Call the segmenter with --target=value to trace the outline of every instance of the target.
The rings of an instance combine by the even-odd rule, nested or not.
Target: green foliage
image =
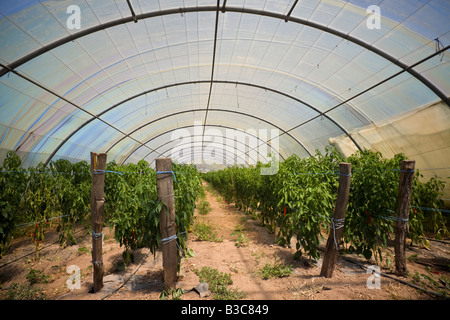
[[[48,167],[42,164],[26,169],[20,168],[21,160],[16,154],[10,151],[4,161],[0,178],[1,184],[0,206],[2,215],[0,226],[0,244],[2,254],[8,245],[17,225],[31,225],[30,237],[36,248],[36,259],[40,243],[44,240],[44,232],[54,218],[62,216],[59,221],[60,243],[64,246],[67,239],[72,243],[76,243],[73,233],[73,222],[82,221],[89,210],[90,202],[90,187],[91,183],[88,164],[84,162],[73,164],[66,160],[61,159],[50,163]]]
[[[182,300],[181,297],[185,292],[183,288],[180,288],[176,289],[169,289],[168,291],[164,290],[161,293],[159,297],[160,300],[177,300]],[[170,299],[170,296],[172,296],[172,298]]]
[[[430,267],[426,267],[426,273],[420,273],[416,271],[412,277],[412,282],[418,285],[423,288],[431,290],[440,294],[443,298],[448,299],[450,296],[450,278],[444,274],[433,273]]]
[[[203,221],[200,222],[195,222],[193,226],[193,231],[198,240],[203,241],[219,242],[224,241],[220,238],[218,238],[213,226]]]
[[[203,199],[201,199],[197,207],[199,214],[204,215],[208,214],[211,210],[211,207],[209,202]]]
[[[229,300],[242,299],[246,297],[245,293],[240,291],[237,289],[229,289],[228,286],[232,284],[231,274],[227,273],[220,272],[216,269],[204,266],[200,270],[195,268],[194,272],[199,276],[199,281],[208,283],[209,290],[215,294],[214,297],[218,300]]]
[[[42,289],[43,288],[28,285],[28,284],[19,285],[18,283],[13,283],[8,290],[6,294],[6,299],[11,300],[44,300],[47,298],[46,297]]]
[[[436,176],[424,183],[419,180],[424,177],[417,169],[416,173],[416,177],[414,181],[411,202],[411,206],[412,206],[409,217],[409,225],[411,237],[414,242],[423,244],[429,246],[428,240],[423,237],[424,231],[426,230],[434,233],[436,238],[440,240],[444,236],[449,234],[446,224],[447,222],[441,211],[437,210],[423,212],[422,207],[435,209],[443,207],[444,203],[441,199],[443,195],[442,191],[445,187],[445,183]]]
[[[84,161],[75,163],[62,159],[50,162],[48,167],[41,163],[35,167],[30,167],[25,170],[21,168],[21,159],[15,154],[9,151],[1,168],[0,183],[0,206],[2,219],[0,221],[0,258],[7,248],[17,225],[31,228],[30,237],[35,244],[37,258],[40,243],[44,240],[45,231],[56,217],[59,222],[57,230],[60,234],[60,245],[65,246],[68,242],[75,244],[76,240],[73,234],[73,227],[76,221],[90,225],[87,220],[90,212],[91,190],[92,182],[90,165]],[[157,200],[156,179],[156,172],[148,167],[148,163],[142,160],[135,164],[118,165],[114,162],[107,163],[106,170],[110,171],[105,176],[105,202],[104,223],[114,229],[116,241],[125,247],[124,260],[129,263],[133,258],[132,250],[142,247],[148,247],[153,253],[159,247],[161,240],[159,228],[159,216],[163,203]],[[174,185],[178,242],[180,248],[179,259],[186,250],[186,234],[192,223],[195,205],[201,186],[199,174],[194,166],[173,164],[173,170],[177,175]]]
[[[125,247],[124,260],[127,263],[133,260],[133,255],[129,252],[142,247],[148,247],[154,253],[158,247],[161,240],[159,228],[159,215],[163,204],[157,200],[156,177],[155,171],[148,167],[148,162],[141,161],[137,164],[128,164],[119,166],[114,163],[108,164],[107,169],[118,173],[110,173],[105,176],[105,201],[107,209],[108,224],[114,229],[114,235],[115,239],[120,245]]]
[[[50,276],[45,275],[43,272],[32,268],[31,267],[26,277],[30,285],[33,285],[39,283],[47,283],[49,282]]]
[[[43,272],[32,268],[31,267],[26,277],[28,283],[22,284],[13,283],[9,288],[5,295],[6,299],[11,300],[45,300],[46,298],[42,288],[36,286],[37,284],[48,283],[50,278],[50,276],[45,275]]]
[[[206,173],[205,179],[222,194],[228,202],[234,201],[237,207],[258,217],[264,225],[268,226],[271,231],[278,229],[277,242],[282,245],[289,244],[291,239],[296,233],[297,243],[297,250],[296,257],[300,257],[303,251],[311,257],[317,259],[321,256],[318,249],[320,242],[320,233],[321,227],[326,227],[331,216],[338,186],[338,175],[334,174],[343,158],[336,150],[327,149],[325,156],[318,152],[315,157],[301,159],[296,156],[291,156],[279,165],[278,173],[274,175],[260,175],[262,164],[247,168],[239,167],[230,167],[222,171]]]
[[[292,272],[292,266],[290,265],[285,265],[283,264],[279,261],[275,261],[275,263],[273,264],[266,263],[259,271],[259,276],[260,274],[261,278],[265,280],[273,278],[280,278],[289,276]]]
[[[90,165],[85,161],[78,162],[73,164],[66,160],[60,159],[49,164],[50,171],[60,174],[53,174],[53,178],[56,180],[54,194],[57,202],[56,207],[57,212],[62,215],[57,230],[60,234],[59,241],[61,246],[65,247],[68,240],[71,245],[76,244],[76,240],[73,234],[73,226],[76,222],[87,223],[86,216],[89,212],[91,196],[91,184]]]
[[[235,228],[233,233],[231,233],[231,236],[236,236],[235,243],[237,247],[245,247],[249,245],[249,239],[245,236],[246,235],[242,232],[246,230],[245,229],[241,224],[238,224]]]
[[[123,173],[106,175],[105,184],[105,195],[107,206],[107,214],[111,228],[114,228],[115,240],[125,247],[124,258],[125,263],[132,262],[133,258],[131,251],[145,246],[155,253],[161,242],[161,236],[159,226],[160,212],[164,204],[157,200],[156,175],[155,171],[149,168],[146,161],[142,160],[135,164],[128,164],[119,166],[113,162],[107,164],[107,170]],[[182,254],[187,251],[186,240],[186,234],[193,222],[195,203],[198,197],[201,182],[196,168],[190,165],[173,164],[173,170],[176,175],[176,183],[174,180],[175,207],[176,217],[176,229],[178,236],[177,242],[180,249],[178,258],[180,262]]]
[[[277,231],[277,243],[284,245],[289,244],[292,237],[297,237],[295,259],[305,254],[317,260],[320,255],[318,248],[322,237],[322,231],[330,232],[330,226],[337,194],[340,162],[350,162],[352,166],[351,187],[343,235],[343,242],[349,251],[363,255],[368,259],[373,257],[382,259],[381,249],[386,247],[389,237],[393,233],[396,216],[400,162],[406,158],[403,154],[399,154],[390,159],[384,159],[381,154],[365,150],[354,154],[346,159],[334,149],[328,147],[323,154],[317,151],[314,157],[300,159],[295,154],[279,164],[279,171],[273,175],[260,175],[261,164],[245,168],[236,166],[205,174],[204,178],[229,202],[234,202],[238,208],[256,217],[272,231]],[[424,235],[424,230],[432,230],[437,238],[448,234],[445,218],[439,210],[425,212],[419,207],[441,208],[443,204],[441,198],[445,183],[440,179],[435,177],[424,183],[420,174],[416,172],[413,185],[409,223],[409,236],[413,242],[427,244]]]
[[[23,169],[20,169],[21,161],[19,157],[14,153],[11,150],[7,155],[0,170],[3,171],[11,171],[9,172],[2,172],[0,175],[0,212],[1,217],[0,221],[0,259],[9,245],[15,225],[20,222],[19,221],[18,213],[22,211],[23,205],[23,196],[26,186],[26,174]]]
[[[389,216],[396,217],[391,211],[395,212],[397,205],[399,173],[399,169],[401,161],[407,158],[400,154],[391,159],[383,159],[380,153],[375,153],[368,151],[363,151],[355,154],[346,160],[352,164],[352,173],[349,200],[347,211],[343,236],[345,242],[349,244],[349,251],[364,255],[365,259],[370,259],[374,253],[381,257],[378,249],[386,247],[389,235],[394,231],[393,227],[394,225],[393,221],[383,218]]]

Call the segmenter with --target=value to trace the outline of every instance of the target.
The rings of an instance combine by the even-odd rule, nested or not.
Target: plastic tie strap
[[[343,228],[344,226],[344,224],[345,218],[339,219],[332,218],[331,220],[333,232],[333,236],[336,248],[337,251],[338,249],[338,243],[337,245],[335,230],[338,229]]]
[[[94,239],[98,239],[102,237],[103,234],[101,233],[103,232],[97,233],[93,231],[95,230],[91,229],[91,233]]]
[[[439,212],[446,213],[450,213],[450,210],[442,209],[433,208],[427,207],[415,206],[411,206],[411,208],[415,208],[426,211]],[[450,199],[440,199],[443,200],[450,200]]]
[[[307,172],[291,173],[291,175],[334,175],[347,176],[351,176],[351,172],[347,174],[340,173],[340,171],[334,171],[332,172]]]
[[[390,170],[392,171],[396,171],[400,172],[413,173],[416,171],[414,170],[409,170],[395,169]]]
[[[103,261],[102,260],[98,261],[95,261],[91,260],[90,263],[97,264],[98,266],[102,266],[103,265]]]
[[[173,235],[169,237],[165,238],[161,240],[161,244],[164,245],[170,243],[172,241],[177,239],[177,235],[175,235],[177,234]]]
[[[174,171],[157,171],[156,174],[172,173],[173,177],[175,182],[177,182],[176,176]]]
[[[124,174],[121,172],[109,170],[101,170],[93,169],[93,174],[97,174],[110,173],[116,173],[122,175]]]
[[[397,221],[401,221],[406,222],[410,220],[405,218],[400,217],[386,216],[377,216],[386,220]]]

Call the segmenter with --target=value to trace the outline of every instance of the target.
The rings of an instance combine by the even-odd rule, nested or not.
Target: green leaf
[[[368,260],[370,260],[370,259],[372,256],[372,251],[369,249],[365,249],[363,252],[364,257]]]

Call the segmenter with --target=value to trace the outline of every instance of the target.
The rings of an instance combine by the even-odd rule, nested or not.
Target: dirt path
[[[245,299],[282,300],[318,300],[427,299],[433,298],[401,283],[384,277],[380,278],[381,289],[369,289],[367,285],[368,273],[354,264],[340,258],[332,279],[320,277],[321,260],[313,263],[305,259],[298,261],[293,260],[294,249],[274,245],[275,235],[270,233],[256,221],[225,202],[216,194],[206,190],[206,200],[210,203],[211,211],[205,215],[201,215],[196,211],[196,222],[205,222],[213,227],[221,242],[198,241],[194,233],[189,232],[188,247],[194,252],[194,256],[182,261],[181,275],[178,285],[186,290],[191,289],[200,282],[195,270],[206,266],[231,275],[233,283],[230,287],[246,294]],[[19,239],[14,242],[10,253],[0,260],[0,277],[1,285],[0,296],[4,299],[14,283],[26,283],[26,276],[31,268],[38,270],[49,276],[48,283],[39,284],[47,299],[76,300],[80,299],[87,300],[157,300],[163,289],[161,253],[151,254],[147,248],[135,251],[135,263],[128,266],[126,270],[118,271],[118,267],[123,249],[115,241],[109,229],[105,227],[104,254],[105,273],[104,287],[100,292],[93,294],[88,292],[92,286],[92,270],[90,250],[90,236],[83,231],[77,234],[78,244],[62,249],[57,244],[51,245],[41,252],[41,258],[38,263],[32,259],[33,255],[21,258],[24,254],[32,252],[32,247],[26,239]],[[276,263],[292,266],[292,273],[288,277],[263,280],[259,272],[263,266]],[[427,255],[428,251],[422,252],[419,248],[414,251],[408,250],[408,256],[417,254],[416,258],[408,262],[408,269],[410,273],[426,274],[426,265],[431,263]],[[68,274],[66,268],[71,265],[79,266],[81,274],[81,285],[79,289],[68,290],[67,285]],[[435,249],[443,260],[448,262],[448,245]],[[199,296],[194,290],[182,295],[183,300],[199,300]],[[57,238],[57,233],[50,233],[45,237],[49,244]],[[235,240],[241,235],[241,247]],[[210,300],[215,298],[211,295],[201,299]],[[405,280],[411,282],[411,277]]]

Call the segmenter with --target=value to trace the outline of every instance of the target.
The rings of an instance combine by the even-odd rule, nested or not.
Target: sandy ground
[[[207,266],[232,275],[233,284],[229,287],[246,293],[245,299],[284,300],[425,300],[438,298],[394,280],[384,277],[380,278],[380,289],[368,289],[367,284],[368,274],[366,269],[340,258],[332,278],[328,279],[320,276],[321,260],[313,262],[303,258],[298,261],[293,260],[294,249],[273,244],[275,235],[270,233],[256,221],[240,212],[232,205],[227,204],[216,195],[207,192],[207,198],[212,210],[206,215],[195,214],[197,221],[205,220],[214,227],[221,242],[198,241],[193,233],[189,233],[188,246],[196,256],[183,260],[178,285],[185,290],[191,289],[199,283],[199,279],[194,270]],[[105,235],[103,252],[105,269],[104,288],[96,293],[89,293],[92,286],[91,238],[84,229],[80,228],[76,235],[78,244],[63,249],[58,245],[56,232],[52,231],[47,232],[45,242],[42,246],[39,262],[34,259],[34,248],[29,238],[15,239],[10,249],[0,262],[0,298],[7,299],[7,294],[14,283],[23,284],[27,283],[26,276],[31,268],[41,271],[48,277],[48,283],[35,284],[45,295],[47,300],[158,300],[163,287],[162,256],[159,251],[154,255],[144,248],[135,252],[135,262],[122,271],[117,270],[117,266],[122,260],[121,254],[123,250],[115,241],[109,227],[103,230]],[[434,287],[426,287],[432,291],[450,292],[439,280],[445,277],[450,278],[449,268],[450,260],[450,245],[432,241],[430,250],[414,247],[408,249],[407,256],[415,255],[408,264],[409,277],[402,279],[411,283],[414,275],[429,275],[438,282]],[[280,263],[292,265],[292,274],[288,277],[263,280],[258,271],[267,263],[272,264],[276,261]],[[81,283],[79,289],[68,290],[68,280],[70,275],[67,271],[69,266],[78,266],[81,274]],[[214,300],[213,294],[200,299],[198,292],[191,291],[182,295],[182,300]],[[233,233],[239,224],[244,228],[245,246],[237,247],[236,242],[237,236]],[[362,258],[355,256],[348,256],[364,265],[369,266]],[[386,269],[381,269],[385,274],[390,272]],[[392,253],[394,248],[388,248]]]

